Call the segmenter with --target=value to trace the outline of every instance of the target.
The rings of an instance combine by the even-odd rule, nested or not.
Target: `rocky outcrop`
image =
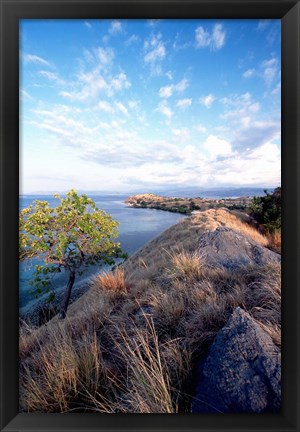
[[[224,227],[219,227],[215,230],[206,232],[200,237],[199,246],[199,251],[202,257],[204,264],[212,267],[225,268],[228,270],[234,270],[241,267],[256,265],[261,266],[272,262],[279,263],[281,259],[280,255],[260,245],[249,237],[230,228]]]
[[[209,350],[208,357],[196,366],[196,394],[192,403],[192,412],[196,413],[203,412],[249,412],[253,413],[276,412],[280,411],[281,397],[281,357],[279,348],[275,346],[268,334],[264,332],[257,322],[247,313],[240,308],[236,308],[226,326],[219,331]]]

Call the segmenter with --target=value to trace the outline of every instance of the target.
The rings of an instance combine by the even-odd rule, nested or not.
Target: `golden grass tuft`
[[[277,230],[273,233],[268,233],[266,234],[268,241],[268,247],[272,250],[278,253],[281,253],[281,230]]]
[[[188,384],[192,378],[195,363],[205,355],[216,334],[225,324],[236,307],[241,307],[248,312],[271,337],[276,344],[280,347],[281,307],[280,264],[242,268],[233,272],[205,267],[198,251],[199,236],[208,229],[214,229],[223,224],[259,240],[260,244],[266,244],[266,238],[226,210],[210,210],[184,219],[163,233],[127,260],[123,266],[95,278],[89,291],[69,307],[67,318],[63,322],[55,318],[39,328],[31,327],[24,322],[20,322],[20,409],[24,412],[92,412],[119,413],[166,413],[189,412],[191,398],[188,394],[192,391]]]
[[[183,250],[179,251],[173,251],[169,253],[172,265],[170,269],[169,269],[167,273],[169,277],[173,278],[180,277],[191,279],[196,278],[200,278],[202,275],[202,269],[203,265],[202,263],[200,254],[197,252],[187,252]]]
[[[111,292],[118,293],[123,293],[127,291],[127,289],[125,281],[125,276],[124,269],[119,267],[116,268],[116,269],[110,272],[104,272],[97,276],[95,281],[95,285],[96,285],[107,290]]]

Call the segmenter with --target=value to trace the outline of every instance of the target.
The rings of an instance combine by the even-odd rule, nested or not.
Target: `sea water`
[[[111,215],[113,219],[119,222],[119,236],[117,240],[121,245],[122,251],[127,252],[130,256],[152,239],[177,222],[185,216],[179,214],[152,209],[147,209],[128,207],[124,202],[128,195],[95,195],[91,197],[96,204],[98,208]],[[35,298],[29,283],[34,273],[35,265],[41,265],[42,261],[38,259],[20,263],[19,284],[19,297],[20,307],[23,307]],[[56,207],[60,202],[52,196],[42,195],[24,195],[20,197],[20,209],[28,207],[35,200],[48,201],[51,207]],[[104,268],[98,265],[94,266],[90,266],[86,272],[81,276],[76,278],[76,283],[81,283],[104,270]],[[53,278],[50,288],[54,290],[62,288],[67,283],[67,275],[62,272]]]

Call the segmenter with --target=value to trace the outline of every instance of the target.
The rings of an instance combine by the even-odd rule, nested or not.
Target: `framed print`
[[[1,10],[1,431],[45,430],[153,431],[194,430],[299,431],[299,209],[299,35],[300,7],[298,1],[165,1],[46,1],[0,0]]]

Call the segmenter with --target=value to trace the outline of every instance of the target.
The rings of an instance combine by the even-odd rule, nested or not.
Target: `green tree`
[[[266,189],[264,192],[266,196],[258,197],[253,197],[252,203],[250,205],[250,210],[253,217],[266,228],[269,232],[273,233],[277,230],[281,228],[281,187],[277,187],[272,193],[268,193]]]
[[[49,202],[36,200],[33,204],[21,211],[19,217],[19,256],[21,261],[37,257],[44,261],[43,265],[35,266],[34,278],[32,283],[39,294],[49,286],[50,278],[63,270],[68,273],[68,281],[59,315],[60,318],[65,318],[76,275],[81,274],[89,265],[100,264],[114,265],[116,258],[125,258],[126,254],[122,253],[120,246],[115,240],[118,236],[117,226],[118,222],[114,221],[111,216],[97,208],[93,200],[84,195],[79,196],[75,190],[71,190],[66,195],[66,199],[54,194],[59,201],[59,205],[53,208],[49,206]]]

